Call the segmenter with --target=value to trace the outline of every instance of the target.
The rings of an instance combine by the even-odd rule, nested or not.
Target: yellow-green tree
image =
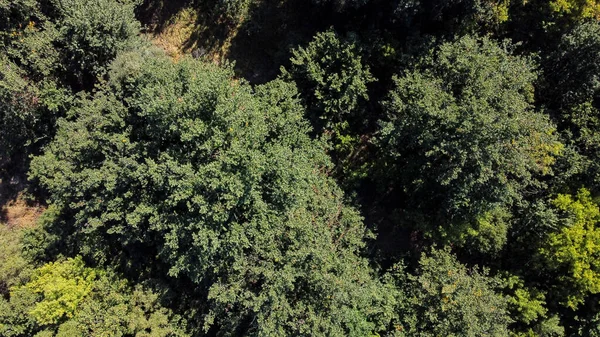
[[[159,295],[140,285],[133,287],[126,281],[112,272],[86,266],[81,257],[48,263],[34,270],[32,277],[26,284],[13,286],[7,300],[0,296],[0,337],[45,336],[69,337],[76,336],[114,336],[181,337],[186,336],[186,323],[168,309],[159,304]]]
[[[559,15],[564,15],[572,17],[576,19],[593,19],[600,20],[600,2],[596,0],[556,0],[550,2],[550,6],[551,10]]]
[[[600,249],[600,209],[597,202],[593,200],[589,191],[585,189],[580,189],[576,196],[561,194],[552,202],[564,215],[564,226],[558,231],[549,235],[546,246],[540,250],[542,255],[547,260],[550,268],[567,272],[559,275],[559,280],[563,286],[561,291],[565,294],[563,304],[574,309],[584,302],[587,295],[600,293],[600,257],[598,253]]]
[[[96,271],[90,268],[86,267],[81,258],[69,259],[63,262],[49,263],[36,270],[32,278],[24,287],[25,290],[37,294],[41,295],[41,301],[37,302],[30,313],[36,320],[40,324],[56,324],[62,319],[72,317],[83,300],[91,291],[97,275]],[[17,288],[16,291],[22,290]]]

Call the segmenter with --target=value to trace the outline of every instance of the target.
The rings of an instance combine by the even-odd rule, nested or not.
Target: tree
[[[0,31],[7,32],[12,29],[15,29],[20,24],[27,24],[29,18],[33,15],[39,14],[38,2],[35,0],[2,0],[0,3]],[[5,36],[0,36],[0,45],[4,46],[5,40]]]
[[[430,254],[423,254],[421,258],[415,275],[409,275],[405,280],[402,274],[396,278],[399,282],[399,287],[403,289],[408,302],[397,311],[398,322],[394,328],[396,335],[403,336],[508,336],[508,324],[512,322],[508,315],[506,298],[495,291],[499,289],[500,284],[499,280],[488,276],[485,271],[481,272],[476,268],[468,268],[458,262],[448,249],[437,250],[433,249]]]
[[[540,336],[547,337],[558,337],[565,336],[565,329],[561,326],[558,316],[549,316],[544,293],[535,287],[526,287],[522,278],[512,275],[507,275],[503,280],[507,294],[508,308],[514,323],[511,326],[511,336],[518,337]]]
[[[52,0],[53,4],[57,14],[55,19],[58,36],[54,44],[60,45],[62,66],[61,73],[75,78],[81,86],[88,89],[93,87],[97,77],[105,74],[108,65],[119,52],[130,49],[135,46],[139,46],[138,37],[140,26],[134,15],[135,1],[129,0],[120,0],[116,1],[106,0],[99,1],[95,0]]]
[[[580,20],[587,19],[591,18],[592,19],[600,20],[600,5],[597,1],[591,0],[556,0],[549,3],[550,7],[553,11],[559,15],[565,15],[569,16],[574,17]]]
[[[562,37],[560,44],[553,53],[549,54],[545,63],[545,94],[543,99],[550,108],[557,123],[569,141],[583,158],[583,164],[578,176],[580,180],[577,185],[583,184],[596,192],[600,190],[600,156],[600,65],[596,61],[600,56],[600,22],[590,22],[578,25]]]
[[[0,314],[0,332],[4,336],[18,336],[45,335],[61,337],[78,336],[149,336],[164,337],[187,336],[184,323],[168,309],[160,306],[157,295],[141,286],[133,288],[113,273],[88,267],[84,263],[80,256],[66,261],[48,263],[34,270],[31,279],[25,284],[12,287],[9,300],[0,299],[0,307],[7,309]]]
[[[486,252],[498,251],[506,240],[506,233],[510,223],[509,207],[522,198],[523,191],[539,189],[544,186],[537,178],[552,174],[552,165],[563,147],[554,132],[554,127],[545,115],[534,111],[532,106],[534,71],[530,60],[509,54],[507,45],[500,46],[486,38],[464,37],[454,42],[443,44],[429,56],[424,57],[417,65],[417,69],[394,78],[395,86],[384,105],[386,119],[382,121],[377,143],[383,160],[377,164],[382,188],[393,189],[393,194],[388,196],[403,216],[398,220],[411,226],[426,227],[426,231],[445,237],[446,241],[462,244],[474,239],[471,249]]]
[[[49,140],[53,133],[54,124],[58,116],[63,110],[63,106],[68,105],[70,98],[66,91],[58,87],[51,81],[45,81],[34,83],[28,79],[25,71],[5,57],[0,57],[0,121],[4,127],[0,130],[0,176],[10,176],[16,172],[24,170],[25,163],[28,159],[28,154],[33,153]]]
[[[251,7],[255,2],[251,0],[220,0],[216,2],[215,10],[225,22],[233,26],[237,26],[247,18]]]
[[[330,129],[350,120],[358,113],[361,106],[369,98],[368,94],[367,85],[375,80],[361,58],[359,44],[351,39],[342,39],[332,30],[317,34],[307,47],[301,47],[292,51],[291,65],[289,70],[282,69],[283,77],[294,81],[300,90],[307,104],[311,116],[315,121],[317,126]]]
[[[56,79],[73,87],[77,90],[93,88],[99,76],[103,76],[108,65],[119,52],[141,45],[141,41],[138,37],[140,26],[134,15],[135,1],[125,0],[114,1],[110,0],[95,1],[89,0],[52,0],[42,3],[21,0],[14,6],[9,6],[6,15],[12,19],[19,18],[18,23],[6,28],[2,35],[7,36],[7,55],[27,72],[29,76],[39,79]],[[21,13],[16,16],[15,11]]]
[[[453,0],[449,1],[439,0],[420,1],[406,0],[396,1],[396,9],[392,14],[397,19],[401,20],[412,30],[419,30],[427,34],[433,34],[452,37],[476,32],[485,33],[494,32],[509,20],[509,8],[512,1],[504,0]]]
[[[344,205],[342,193],[333,180],[322,172],[329,164],[321,143],[310,139],[308,126],[294,86],[278,80],[252,89],[247,83],[232,80],[232,71],[184,58],[176,62],[141,51],[120,56],[113,66],[108,87],[90,99],[82,100],[72,112],[73,119],[60,121],[58,134],[45,153],[32,161],[32,176],[50,191],[52,204],[59,209],[54,226],[47,227],[50,232],[60,233],[63,246],[105,263],[113,262],[139,275],[158,275],[173,282],[192,282],[203,304],[193,309],[199,313],[206,330],[249,335],[363,335],[382,329],[386,322],[391,293],[375,277],[366,260],[358,256],[364,244],[365,229],[356,211]]]
[[[364,146],[361,136],[364,132],[372,127],[376,119],[366,107],[369,96],[368,85],[376,80],[371,74],[369,68],[362,56],[362,52],[359,41],[354,37],[342,38],[334,30],[318,33],[306,47],[301,47],[292,51],[291,64],[289,69],[282,68],[282,78],[288,81],[292,81],[298,86],[301,96],[307,106],[307,116],[311,121],[317,134],[325,134],[333,148],[330,154],[336,164],[337,174],[343,184],[352,184],[353,178],[364,176],[364,164],[352,161],[356,156],[357,150]]]
[[[571,195],[561,194],[554,200],[554,204],[564,215],[562,228],[558,231],[549,234],[546,244],[540,251],[541,255],[545,258],[549,269],[559,271],[560,275],[558,279],[561,288],[554,291],[555,295],[562,296],[564,305],[574,309],[584,302],[585,298],[590,294],[596,294],[600,292],[600,260],[597,256],[597,250],[600,243],[600,231],[597,227],[600,222],[600,207],[592,199],[589,191],[581,188],[574,199]]]
[[[34,306],[30,313],[36,320],[40,324],[55,324],[65,317],[70,318],[84,299],[92,291],[93,283],[97,276],[95,271],[90,268],[86,268],[81,258],[76,258],[60,263],[50,263],[43,266],[36,270],[30,281],[25,285],[23,290],[41,295],[43,299]]]
[[[56,117],[63,115],[68,108],[71,100],[71,90],[78,91],[82,89],[91,90],[106,71],[108,65],[119,52],[144,44],[138,36],[140,26],[134,16],[135,3],[131,1],[54,0],[41,2],[32,0],[19,0],[8,3],[0,2],[0,41],[3,51],[0,61],[0,120],[4,126],[0,132],[0,175],[11,177],[27,170],[28,155],[35,153],[54,136]]]
[[[17,229],[9,228],[4,224],[0,224],[0,240],[4,243],[0,248],[0,297],[7,296],[11,287],[25,283],[29,278],[32,268],[26,259],[21,254],[21,243],[22,231]]]

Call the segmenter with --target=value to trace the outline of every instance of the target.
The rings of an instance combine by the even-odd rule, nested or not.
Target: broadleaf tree
[[[32,176],[50,191],[53,206],[59,209],[54,226],[47,226],[47,230],[62,235],[64,246],[102,263],[114,264],[144,274],[162,273],[194,284],[205,304],[194,309],[202,314],[204,329],[250,335],[360,335],[383,330],[390,315],[393,291],[379,282],[365,259],[359,257],[367,233],[357,212],[344,204],[343,194],[332,179],[324,173],[330,164],[324,150],[324,144],[308,137],[309,127],[294,86],[279,80],[253,88],[243,82],[232,81],[232,71],[188,59],[175,62],[163,56],[149,57],[148,51],[123,55],[114,63],[107,89],[81,101],[70,113],[71,117],[60,121],[57,137],[48,147],[46,153],[32,161]]]
[[[376,140],[382,159],[377,165],[382,186],[386,186],[390,202],[397,202],[401,222],[426,229],[429,233],[460,245],[473,239],[471,249],[484,252],[498,251],[506,240],[507,229],[510,225],[510,207],[523,197],[524,192],[532,193],[544,187],[539,177],[552,175],[552,166],[563,147],[555,132],[555,127],[544,114],[535,111],[532,105],[535,71],[530,59],[510,54],[507,45],[500,45],[486,38],[463,37],[455,41],[445,43],[419,61],[415,70],[407,71],[395,77],[395,85],[384,104],[386,115]]]

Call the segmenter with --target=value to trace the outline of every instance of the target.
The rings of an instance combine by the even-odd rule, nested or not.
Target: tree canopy
[[[254,88],[232,80],[230,71],[187,59],[175,63],[163,57],[149,58],[142,54],[128,54],[117,60],[111,72],[108,86],[117,92],[103,91],[78,103],[69,114],[72,118],[61,120],[55,141],[50,144],[45,154],[32,161],[32,175],[51,191],[53,204],[60,209],[60,231],[70,233],[65,239],[77,246],[77,251],[97,260],[153,268],[139,260],[150,254],[160,262],[151,272],[163,272],[175,278],[185,278],[207,291],[205,328],[218,322],[223,331],[243,331],[247,334],[346,334],[359,335],[380,329],[385,319],[382,304],[389,300],[382,285],[376,281],[365,260],[357,256],[362,248],[365,229],[356,211],[346,206],[340,190],[324,173],[329,164],[321,144],[308,138],[309,126],[302,117],[303,112],[294,87],[283,82],[274,82]],[[145,189],[144,196],[134,192]]]
[[[384,161],[379,164],[384,184],[389,187],[391,178],[406,211],[420,210],[422,225],[441,226],[442,233],[454,241],[466,240],[465,236],[475,236],[475,248],[483,250],[499,250],[504,240],[501,228],[507,226],[504,209],[520,199],[524,190],[542,188],[539,177],[550,174],[552,165],[563,147],[555,134],[555,128],[546,116],[532,108],[534,72],[531,62],[527,59],[512,55],[504,48],[486,38],[478,39],[467,37],[440,46],[433,54],[420,60],[416,70],[394,77],[395,86],[385,104],[386,117],[378,137],[378,144]]]
[[[600,214],[600,8],[594,0],[455,0],[451,1],[375,0],[214,0],[210,1],[108,0],[0,0],[0,337],[374,336],[499,336],[522,337],[600,336]]]

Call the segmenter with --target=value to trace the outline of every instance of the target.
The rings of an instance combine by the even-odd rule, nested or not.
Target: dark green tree
[[[382,160],[378,165],[381,186],[392,193],[388,195],[390,207],[400,209],[400,221],[410,226],[422,227],[427,233],[461,245],[469,241],[469,249],[487,252],[498,251],[504,244],[511,217],[509,209],[514,202],[521,199],[525,191],[531,193],[545,186],[536,178],[552,174],[552,165],[563,147],[554,132],[554,127],[545,115],[535,112],[532,105],[533,91],[532,83],[536,76],[529,59],[513,55],[507,51],[508,45],[501,46],[486,38],[465,37],[453,42],[443,44],[429,56],[423,58],[413,71],[408,71],[395,78],[395,86],[384,106],[387,117],[383,122],[377,140]]]
[[[59,35],[55,44],[61,46],[62,72],[74,76],[82,87],[91,88],[97,77],[105,74],[108,65],[120,51],[126,50],[139,45],[138,37],[140,26],[139,22],[135,19],[134,12],[136,1],[130,0],[104,0],[100,1],[94,0],[52,0],[57,12],[56,26]]]
[[[26,165],[29,154],[33,153],[50,140],[53,134],[55,122],[59,114],[65,110],[61,107],[69,104],[70,98],[66,90],[60,88],[52,80],[46,80],[39,82],[35,82],[27,78],[27,73],[16,64],[4,56],[0,56],[0,123],[2,127],[0,131],[0,180],[12,177],[27,170]]]
[[[547,55],[545,65],[544,89],[542,100],[548,105],[558,125],[581,158],[581,163],[577,177],[579,182],[574,183],[576,189],[582,185],[588,187],[596,193],[600,191],[600,65],[597,61],[600,56],[600,22],[590,22],[578,25],[562,37],[560,44],[554,53]],[[575,160],[570,165],[578,165]]]
[[[45,228],[59,236],[64,247],[100,262],[119,264],[121,268],[191,282],[205,303],[194,309],[202,315],[201,325],[216,332],[249,335],[342,335],[361,336],[383,329],[387,319],[392,291],[377,281],[366,261],[358,256],[364,245],[365,229],[357,212],[344,204],[342,192],[324,172],[330,164],[321,143],[310,139],[307,123],[294,86],[278,80],[252,89],[247,83],[232,80],[232,71],[186,59],[177,62],[142,51],[117,58],[106,91],[99,91],[92,99],[82,101],[71,111],[71,120],[61,120],[56,140],[49,145],[45,154],[32,160],[32,176],[50,191],[52,203],[58,210],[54,223]]]
[[[330,153],[336,164],[337,175],[343,183],[352,183],[353,178],[364,176],[364,164],[359,161],[352,162],[357,156],[357,149],[365,148],[361,136],[364,132],[375,125],[376,117],[366,108],[369,97],[369,84],[375,81],[362,55],[362,49],[356,36],[341,38],[333,29],[316,35],[308,45],[294,50],[289,69],[282,68],[282,78],[288,81],[292,81],[298,86],[302,98],[307,106],[307,115],[318,135],[325,135],[334,149]]]
[[[6,54],[26,71],[30,77],[38,79],[56,79],[71,86],[76,90],[93,88],[99,77],[105,75],[108,65],[120,51],[126,50],[140,45],[141,41],[138,37],[140,26],[134,15],[135,1],[125,0],[114,1],[110,0],[95,1],[87,0],[52,0],[43,2],[19,1],[0,13],[16,21],[12,26],[6,28],[2,33],[6,40]]]
[[[27,170],[28,155],[35,153],[54,136],[56,118],[64,114],[71,101],[71,92],[83,89],[91,90],[98,81],[106,72],[108,65],[119,52],[142,45],[142,40],[138,37],[140,25],[134,18],[135,2],[127,0],[120,1],[58,0],[43,1],[19,0],[0,3],[0,45],[2,52],[0,59],[0,121],[3,126],[0,130],[0,175],[11,177]]]
[[[308,107],[310,117],[314,119],[316,127],[328,129],[347,127],[348,122],[359,123],[363,121],[356,121],[365,101],[369,98],[367,85],[375,80],[371,74],[368,66],[362,61],[360,46],[356,40],[340,38],[332,29],[322,33],[318,33],[306,47],[301,47],[292,51],[291,65],[289,69],[282,69],[283,77],[296,83]]]

